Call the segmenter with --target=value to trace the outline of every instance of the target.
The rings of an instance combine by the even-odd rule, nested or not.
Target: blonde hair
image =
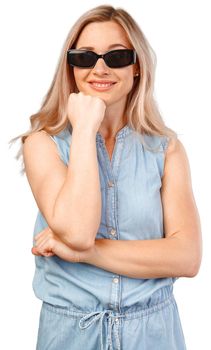
[[[177,138],[176,132],[166,126],[162,118],[153,95],[156,60],[156,55],[139,26],[129,13],[121,8],[117,8],[107,5],[101,5],[88,11],[81,16],[71,28],[64,43],[61,53],[51,85],[41,105],[40,109],[37,113],[30,116],[30,130],[10,140],[9,144],[21,137],[21,147],[16,156],[17,160],[22,154],[22,147],[25,140],[29,135],[37,131],[43,130],[52,135],[56,135],[68,126],[72,130],[66,111],[67,103],[70,93],[78,91],[74,78],[72,67],[67,64],[67,50],[75,47],[78,38],[84,27],[89,23],[98,22],[113,21],[117,23],[124,29],[127,36],[137,55],[137,60],[140,74],[134,78],[134,84],[132,90],[129,92],[125,108],[125,112],[129,126],[140,134],[166,136],[169,138]],[[22,163],[22,173],[25,172],[23,161]]]

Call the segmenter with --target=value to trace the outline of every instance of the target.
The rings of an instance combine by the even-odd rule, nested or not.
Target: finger
[[[52,252],[46,252],[42,255],[48,257],[56,255]]]
[[[54,240],[51,238],[47,237],[46,236],[38,246],[36,245],[37,250],[42,254],[42,255],[50,252],[51,254],[53,249],[54,244]]]
[[[32,247],[31,250],[32,254],[36,255],[37,256],[43,255],[37,251],[36,247]]]
[[[31,250],[32,254],[38,256],[44,256],[48,257],[56,255],[52,252],[44,252],[42,255],[41,253],[37,251],[35,247],[34,246]]]
[[[36,255],[44,255],[44,256],[49,253],[52,254],[52,250],[49,247],[49,245],[45,245],[47,244],[43,245],[42,247],[33,247],[32,249],[32,253],[34,253]]]
[[[39,247],[47,240],[45,239],[49,239],[49,238],[46,234],[44,235],[43,235],[38,238],[37,237],[37,241],[36,239],[34,246],[35,244],[35,247]]]
[[[50,239],[55,237],[54,236],[51,230],[45,230],[45,232],[44,232],[37,237],[36,238],[35,242],[35,246],[41,246],[43,243],[44,241],[45,243],[46,239]]]
[[[42,237],[45,233],[46,232],[41,231],[43,232],[41,232],[35,236],[34,237],[35,242],[36,241]]]
[[[37,234],[36,235],[34,238],[36,240],[43,236],[44,235],[49,232],[51,232],[51,229],[48,227],[46,227],[46,228]]]

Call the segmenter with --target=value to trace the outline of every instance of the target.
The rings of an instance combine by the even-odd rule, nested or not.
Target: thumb
[[[32,254],[39,256],[41,256],[41,254],[37,251],[36,247],[32,247],[31,250]]]

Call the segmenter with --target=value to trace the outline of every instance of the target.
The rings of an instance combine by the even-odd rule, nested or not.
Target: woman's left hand
[[[90,257],[94,254],[95,246],[92,247],[84,251],[78,251],[73,249],[68,246],[48,227],[42,231],[35,236],[35,246],[30,250],[34,255],[41,256],[50,257],[56,255],[62,259],[71,262],[88,262]]]

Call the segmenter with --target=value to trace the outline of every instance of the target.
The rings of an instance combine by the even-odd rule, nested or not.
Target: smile
[[[99,83],[91,82],[93,83],[89,83],[91,87],[95,89],[96,90],[107,90],[111,88],[115,83]]]

